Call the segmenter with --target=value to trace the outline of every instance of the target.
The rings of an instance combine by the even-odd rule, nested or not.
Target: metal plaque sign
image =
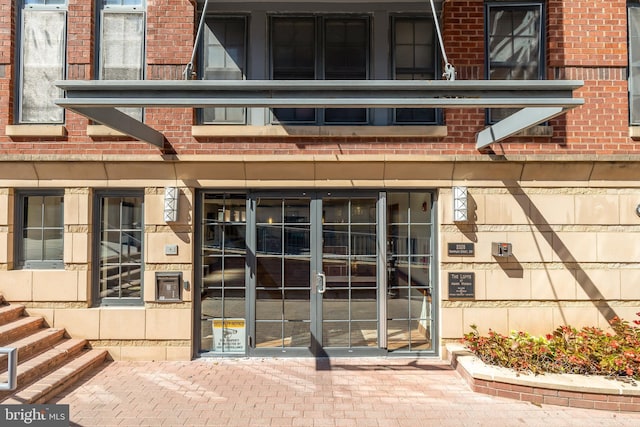
[[[475,252],[475,243],[448,243],[447,250],[449,256],[473,256]]]
[[[448,291],[449,299],[475,299],[475,273],[471,272],[458,272],[454,273],[450,272],[448,275]]]

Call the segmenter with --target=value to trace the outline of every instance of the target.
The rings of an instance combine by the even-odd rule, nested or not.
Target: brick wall
[[[583,79],[586,85],[576,94],[585,98],[585,105],[551,121],[554,137],[513,137],[492,149],[500,154],[640,154],[635,142],[628,137],[628,116],[626,70],[626,3],[620,0],[601,3],[584,0],[568,2],[549,0],[547,4],[547,77],[551,79]],[[146,109],[145,122],[167,135],[164,153],[193,154],[380,154],[476,155],[475,134],[484,127],[485,114],[483,109],[449,109],[444,113],[449,136],[442,138],[370,137],[224,137],[196,140],[190,134],[195,115],[191,109]],[[183,67],[190,59],[196,23],[192,3],[184,0],[148,0],[146,79],[180,79]],[[444,3],[443,31],[449,60],[456,67],[459,79],[484,79],[484,2],[480,0],[456,1]],[[0,156],[19,153],[53,155],[82,154],[159,154],[163,151],[144,143],[126,138],[90,138],[86,136],[87,119],[67,112],[66,125],[68,136],[54,140],[41,140],[10,138],[0,133]],[[69,0],[68,43],[68,79],[91,79],[96,65],[94,49],[95,17],[94,3],[83,0]],[[0,0],[0,128],[12,122],[14,34],[16,25],[13,1]]]

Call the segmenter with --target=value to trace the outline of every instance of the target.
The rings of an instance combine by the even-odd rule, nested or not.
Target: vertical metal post
[[[385,350],[388,346],[387,331],[387,279],[388,275],[387,268],[387,198],[387,192],[380,192],[378,197],[377,210],[377,238],[378,266],[377,271],[378,293],[378,305],[379,327],[378,333],[379,341],[378,347]]]

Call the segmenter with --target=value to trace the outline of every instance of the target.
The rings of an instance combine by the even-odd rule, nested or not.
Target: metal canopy
[[[286,107],[347,108],[515,108],[519,111],[479,132],[476,137],[476,148],[480,149],[548,120],[584,103],[582,98],[573,98],[573,91],[583,86],[583,81],[550,80],[504,81],[493,80],[435,81],[362,80],[196,80],[159,81],[145,80],[123,81],[93,80],[87,81],[68,80],[55,82],[57,86],[66,92],[66,98],[54,100],[56,104],[137,139],[162,147],[165,139],[163,134],[141,122],[118,111],[117,107],[173,107],[186,108],[223,107],[251,107],[274,108]]]

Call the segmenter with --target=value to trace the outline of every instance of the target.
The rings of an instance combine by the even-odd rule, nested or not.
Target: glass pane
[[[308,322],[288,322],[284,324],[284,338],[283,343],[285,347],[301,347],[306,348],[310,347],[311,340],[310,325]]]
[[[376,224],[376,199],[353,199],[351,202],[351,219],[350,219],[352,223],[369,223]]]
[[[431,225],[411,225],[410,232],[410,254],[425,254],[427,255],[431,253],[430,245],[431,241],[431,237],[430,235],[431,229]]]
[[[118,231],[108,231],[101,233],[101,263],[117,263],[120,261],[121,251],[121,243],[120,245],[121,233]]]
[[[257,206],[256,219],[257,223],[264,224],[281,223],[283,218],[282,209],[282,205],[283,203],[281,199],[259,199],[257,203],[259,205]]]
[[[323,237],[324,241],[323,250],[324,254],[341,255],[348,255],[349,251],[349,227],[347,224],[343,225],[328,225],[326,222],[323,228]]]
[[[409,193],[395,193],[391,192],[387,194],[387,202],[388,208],[387,219],[389,223],[404,223],[408,222]]]
[[[283,286],[282,277],[282,259],[279,257],[271,257],[261,256],[257,258],[257,271],[256,286],[262,288],[272,288],[276,287],[279,288]]]
[[[246,240],[245,236],[246,228],[245,224],[238,225],[226,224],[224,227],[224,249],[226,254],[244,254],[246,251]],[[239,218],[239,212],[235,210],[234,214]]]
[[[224,305],[223,313],[224,318],[240,318],[244,319],[246,314],[245,305],[245,289],[224,289],[224,294],[223,307]]]
[[[140,13],[119,13],[105,12],[103,16],[103,30],[101,44],[100,78],[107,80],[139,80],[143,78],[144,46],[144,15]],[[118,110],[138,120],[142,120],[142,109],[120,107]]]
[[[329,289],[322,295],[323,319],[326,320],[349,320],[349,294],[348,290],[333,290]]]
[[[404,320],[394,321],[390,320],[388,323],[388,330],[387,334],[388,344],[388,350],[408,350],[410,343],[410,329],[408,320]]]
[[[25,222],[24,226],[27,228],[36,227],[42,227],[43,223],[42,207],[44,199],[44,197],[40,196],[26,196],[24,199],[24,214]]]
[[[263,320],[282,320],[284,315],[283,312],[283,297],[281,289],[276,289],[272,290],[260,290],[256,291],[256,319]]]
[[[423,292],[430,292],[430,273],[429,269],[430,261],[430,257],[413,257],[409,259],[411,263],[409,266],[411,271],[407,275],[410,279],[411,286],[419,289]],[[400,268],[403,270],[404,265]],[[399,274],[403,273],[401,270]]]
[[[25,230],[23,233],[24,238],[23,241],[23,260],[43,260],[43,246],[42,248],[43,231],[40,229],[32,229],[30,230]]]
[[[66,11],[34,10],[23,10],[22,50],[22,88],[20,110],[20,121],[24,123],[59,123],[63,121],[63,109],[53,103],[54,99],[63,97],[62,91],[51,82],[64,79],[64,65],[66,42]]]
[[[395,254],[408,254],[409,252],[408,236],[409,228],[407,225],[392,225],[388,233],[388,237],[390,240],[389,244],[390,248],[389,249]]]
[[[345,223],[349,221],[349,200],[331,199],[323,201],[323,220],[325,224],[336,223]]]
[[[323,346],[328,347],[349,347],[350,343],[350,337],[349,322],[336,322],[332,321],[330,322],[323,322]]]
[[[375,223],[370,225],[353,225],[351,228],[351,255],[375,255],[377,250],[376,237],[376,227]]]
[[[278,225],[270,226],[266,225],[257,225],[257,250],[258,254],[282,254],[283,250],[282,245],[282,227]]]
[[[63,244],[63,229],[56,229],[54,230],[44,230],[44,260],[62,260],[64,251]]]
[[[223,262],[221,257],[203,257],[202,266],[203,264],[203,288],[217,287],[221,287],[223,282],[222,267],[222,262]]]
[[[285,275],[284,286],[287,288],[297,288],[310,289],[310,262],[309,258],[298,258],[288,257],[284,259],[284,267]]]
[[[535,79],[540,78],[541,50],[541,27],[540,8],[537,4],[533,6],[491,6],[489,10],[489,71],[491,79],[501,78],[514,79]],[[514,70],[519,68],[520,71],[508,73],[504,72],[497,74],[493,71],[498,67],[504,67]]]
[[[222,19],[207,19],[205,28],[204,41],[205,46],[203,78],[219,80],[242,80],[245,76],[245,20],[241,18],[224,18]],[[228,108],[221,107],[203,109],[203,123],[245,123],[245,108]]]
[[[375,256],[370,258],[360,258],[351,260],[351,286],[361,288],[377,288],[377,264]]]
[[[289,255],[310,254],[310,225],[300,225],[298,226],[284,226],[284,253]]]
[[[368,50],[368,21],[361,19],[333,19],[325,21],[324,78],[328,80],[335,79],[367,79]],[[325,121],[329,123],[362,123],[367,121],[367,109],[333,109],[325,109]]]
[[[409,258],[405,256],[395,256],[395,282],[398,287],[405,287],[409,285],[411,277],[410,276],[410,267]]]
[[[44,196],[44,227],[63,227],[63,196]]]
[[[408,288],[393,288],[389,293],[387,300],[387,315],[388,319],[398,320],[403,319],[409,319],[409,300]]]
[[[122,200],[122,214],[121,219],[122,223],[121,227],[124,229],[140,229],[142,224],[142,198],[127,197]]]
[[[141,270],[140,266],[121,265],[121,272],[120,282],[121,290],[121,298],[139,298],[141,295]]]
[[[283,347],[283,338],[282,340],[283,333],[282,328],[283,324],[279,321],[277,322],[256,322],[255,328],[256,340],[256,347],[260,348]]]
[[[245,288],[245,274],[246,260],[244,256],[227,256],[223,258],[224,268],[224,272],[222,278],[224,288]]]
[[[377,347],[377,322],[351,322],[351,347]]]
[[[349,263],[347,259],[324,258],[323,261],[323,271],[326,276],[327,288],[341,287],[349,287]]]
[[[284,320],[310,320],[310,290],[299,290],[291,291],[287,290],[284,294]],[[308,330],[308,323],[307,328]]]
[[[129,231],[127,232],[122,232],[121,239],[121,261],[127,263],[141,263],[141,257],[142,232],[133,232]]]
[[[423,350],[427,350],[431,349],[431,332],[430,321],[423,319],[421,320],[413,320],[410,322],[411,332],[411,350],[416,351]]]
[[[204,352],[208,351],[212,351],[214,347],[213,344],[213,323],[211,319],[205,319],[200,321],[200,327],[201,332],[200,341],[200,351]]]
[[[374,321],[377,320],[377,293],[375,289],[366,290],[354,289],[351,292],[351,319],[356,320],[370,320]]]

